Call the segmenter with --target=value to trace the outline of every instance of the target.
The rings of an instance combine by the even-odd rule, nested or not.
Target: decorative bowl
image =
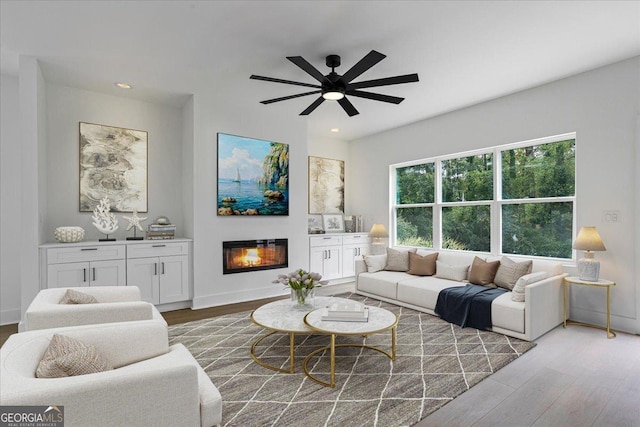
[[[82,227],[76,226],[66,226],[62,227],[55,228],[54,236],[57,241],[61,243],[70,243],[79,242],[84,239],[85,231]]]

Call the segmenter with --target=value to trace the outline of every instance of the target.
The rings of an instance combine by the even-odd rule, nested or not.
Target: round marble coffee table
[[[396,357],[396,333],[398,321],[398,317],[393,313],[383,308],[377,307],[368,307],[369,315],[367,322],[328,321],[322,320],[324,308],[317,309],[307,314],[304,318],[304,323],[312,330],[316,332],[330,335],[330,345],[313,351],[304,360],[302,365],[304,373],[313,381],[322,385],[330,387],[335,387],[335,351],[336,347],[352,347],[372,349],[386,355],[390,360],[394,361]],[[335,341],[337,335],[359,335],[366,336],[387,331],[391,329],[391,351],[389,352],[377,347],[361,344],[336,344]],[[316,354],[326,350],[330,350],[330,382],[321,381],[309,373],[307,366],[309,360]]]
[[[263,305],[251,313],[251,319],[253,323],[267,330],[268,332],[256,340],[251,346],[250,355],[255,362],[262,366],[279,372],[294,373],[295,365],[295,345],[294,347],[295,334],[311,334],[315,333],[313,329],[309,328],[304,322],[304,318],[312,307],[308,310],[298,308],[294,306],[290,299],[274,301],[273,302]],[[285,369],[271,365],[265,362],[261,361],[255,353],[255,349],[262,340],[276,333],[288,333],[290,338],[290,365],[289,369]],[[314,307],[325,307],[334,302],[338,302],[349,301],[343,298],[327,297],[314,297]]]

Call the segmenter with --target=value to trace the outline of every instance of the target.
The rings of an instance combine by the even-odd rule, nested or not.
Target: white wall
[[[389,222],[389,185],[388,168],[390,164],[577,131],[577,163],[576,214],[577,226],[596,225],[607,247],[607,252],[596,253],[601,263],[601,277],[616,281],[617,285],[612,293],[613,328],[636,332],[638,325],[636,295],[640,287],[640,278],[636,278],[635,254],[638,249],[636,238],[638,193],[633,184],[638,167],[636,153],[638,145],[636,126],[640,73],[640,57],[632,59],[518,93],[355,141],[351,142],[350,161],[353,172],[350,191],[352,202],[364,212],[368,221],[372,220]],[[571,314],[574,319],[603,324],[605,307],[603,294],[597,288],[573,288]],[[620,221],[616,223],[603,223],[604,210],[620,211]]]
[[[20,248],[19,250],[21,219],[20,199],[21,149],[19,97],[19,82],[17,76],[1,75],[0,86],[0,191],[2,195],[0,206],[0,233],[2,237],[0,241],[0,324],[16,323],[20,318]]]
[[[203,90],[195,96],[194,169],[194,309],[285,294],[282,286],[271,283],[279,273],[287,272],[297,268],[308,268],[307,207],[307,163],[306,120],[297,117],[284,121],[282,117],[257,104],[238,107],[231,105],[218,93]],[[217,178],[217,132],[226,133],[289,144],[290,157],[289,216],[217,216],[216,182]],[[222,242],[233,240],[266,239],[287,237],[289,246],[289,269],[271,270],[222,275]]]
[[[52,243],[55,228],[60,226],[75,225],[85,228],[85,240],[95,240],[104,237],[92,224],[92,212],[79,212],[79,122],[85,122],[148,131],[148,212],[139,214],[149,219],[141,224],[144,228],[160,215],[168,216],[178,227],[178,234],[183,235],[183,195],[182,124],[183,116],[180,108],[150,103],[52,84],[47,84],[47,133],[48,137],[46,156],[46,190],[42,191],[48,200],[45,220],[46,240]],[[125,230],[129,222],[121,217],[125,214],[116,213],[120,227],[111,237],[121,239],[134,234]]]

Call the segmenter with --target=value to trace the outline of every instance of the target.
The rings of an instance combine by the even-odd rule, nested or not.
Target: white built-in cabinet
[[[327,234],[310,236],[310,271],[317,272],[322,275],[323,280],[339,281],[339,279],[350,280],[355,274],[355,259],[367,254],[369,251],[369,239],[366,233],[361,234],[357,233],[346,233],[342,234]]]
[[[342,236],[343,250],[342,277],[351,277],[355,276],[355,263],[356,259],[362,259],[363,256],[369,254],[370,249],[368,234],[351,234]]]
[[[41,289],[60,287],[104,286],[139,286],[142,299],[157,305],[187,301],[191,299],[190,271],[190,239],[175,239],[167,241],[148,241],[84,242],[63,244],[57,243],[40,245],[40,283]]]
[[[127,284],[138,286],[141,291],[141,296],[143,300],[156,304],[164,304],[189,299],[189,280],[188,243],[175,243],[155,242],[145,244],[133,245],[128,249],[127,264]]]

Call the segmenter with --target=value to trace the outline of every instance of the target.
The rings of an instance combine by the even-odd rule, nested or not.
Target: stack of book
[[[171,224],[150,224],[148,227],[147,236],[147,240],[161,240],[174,239],[176,230],[176,226]]]
[[[333,303],[324,309],[322,316],[322,320],[329,321],[368,322],[368,308],[362,304],[357,302],[352,302],[344,303],[340,302],[338,303]]]

